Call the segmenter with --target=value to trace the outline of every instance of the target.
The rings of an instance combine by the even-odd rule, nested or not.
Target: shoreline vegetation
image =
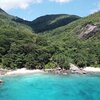
[[[72,63],[79,67],[89,66],[100,67],[100,24],[100,12],[97,12],[93,14],[83,18],[78,17],[80,19],[77,19],[77,16],[76,17],[71,15],[59,15],[61,16],[56,15],[52,15],[43,17],[39,17],[39,19],[36,19],[35,22],[33,21],[28,22],[20,18],[15,17],[8,14],[4,11],[1,8],[0,13],[0,63],[0,68],[7,69],[18,69],[22,68],[33,69],[53,69],[59,66],[62,69],[69,69],[69,64]],[[65,17],[70,19],[66,19],[66,21],[70,24],[63,25],[65,26],[61,25],[65,22]],[[37,33],[34,29],[35,26],[35,29],[41,30],[41,32]],[[60,25],[60,27],[55,28],[56,25]],[[58,18],[61,22],[59,24]],[[34,28],[29,26],[33,26],[34,23]],[[73,20],[72,22],[73,18],[78,20]],[[50,29],[48,32],[48,28]],[[46,25],[49,24],[48,26]],[[51,28],[53,27],[54,29]]]
[[[5,12],[4,10],[0,9],[0,61],[0,69],[1,67],[0,73],[1,75],[16,74],[36,73],[37,71],[38,73],[42,72],[62,74],[75,73],[81,74],[85,74],[89,72],[100,72],[100,11],[97,12],[86,17],[81,18],[75,15],[74,16],[70,15],[52,15],[48,16],[40,17],[35,20],[31,21],[27,21],[20,18],[15,17]],[[97,67],[99,68],[85,67],[88,66],[92,66]],[[27,70],[29,69],[42,69],[40,70]],[[67,23],[63,26],[64,21],[65,23],[65,17]],[[12,70],[7,70],[7,69],[11,69]]]

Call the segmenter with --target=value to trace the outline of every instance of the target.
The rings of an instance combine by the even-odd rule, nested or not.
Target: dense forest
[[[4,11],[0,8],[0,67],[11,69],[21,68],[25,67],[29,69],[35,69],[40,68],[38,69],[49,68],[54,68],[58,67],[58,66],[62,68],[69,69],[69,64],[71,63],[75,64],[80,67],[89,66],[100,67],[100,12],[95,13],[83,18],[79,17],[79,16],[63,14],[57,15],[49,15],[40,17],[33,21],[27,21],[17,17],[9,15]]]

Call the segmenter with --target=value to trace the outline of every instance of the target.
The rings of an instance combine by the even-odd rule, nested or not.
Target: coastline
[[[91,72],[100,73],[100,68],[90,67],[86,67],[82,69],[87,72]]]
[[[19,75],[30,74],[41,73],[45,73],[43,72],[45,71],[37,69],[35,70],[29,70],[25,68],[20,68],[22,69],[10,70],[6,70],[6,72],[3,72],[3,68],[2,70],[3,74],[0,74],[2,76],[17,75]],[[5,71],[5,70],[4,69],[4,71]]]
[[[100,73],[100,68],[88,67],[84,67],[86,68],[73,70],[69,70],[55,69],[49,69],[41,70],[37,69],[33,70],[29,70],[25,68],[14,70],[12,70],[0,69],[0,76],[5,76],[14,75],[18,75],[29,74],[42,73],[51,73],[58,74],[62,74],[66,75],[71,73],[74,74],[81,74],[94,73]]]

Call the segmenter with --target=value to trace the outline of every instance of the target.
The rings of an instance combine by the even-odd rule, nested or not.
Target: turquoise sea
[[[2,79],[4,80],[4,84],[1,84],[0,87],[0,100],[100,100],[100,75],[97,74],[93,75],[80,75],[72,74],[64,76],[65,75],[61,75],[45,74],[34,74],[32,75],[27,75],[11,76],[1,77],[0,79]]]

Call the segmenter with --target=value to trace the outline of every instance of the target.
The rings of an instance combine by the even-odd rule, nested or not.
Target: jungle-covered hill
[[[81,18],[75,15],[60,14],[58,15],[49,15],[40,17],[33,21],[27,21],[22,19],[18,17],[12,16],[8,14],[0,8],[0,59],[1,67],[6,68],[12,69],[19,68],[23,68],[23,67],[35,69],[36,68],[54,68],[59,66],[62,68],[68,69],[69,67],[69,63],[71,63],[75,64],[80,67],[88,66],[92,66],[99,67],[100,65],[100,11],[96,13],[83,18]]]

